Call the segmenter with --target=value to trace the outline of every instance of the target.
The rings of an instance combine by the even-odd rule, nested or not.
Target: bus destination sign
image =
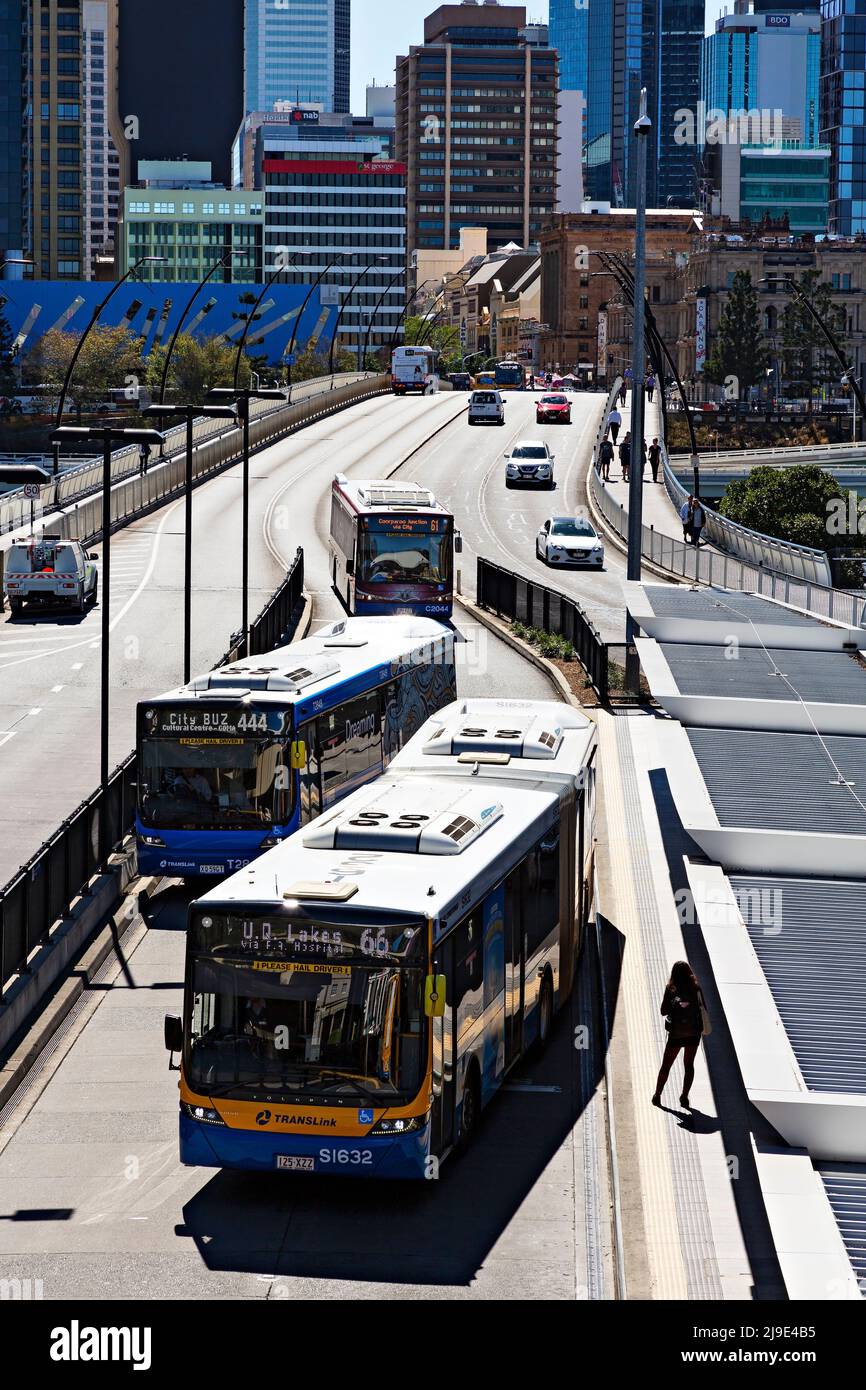
[[[239,706],[227,709],[191,705],[176,707],[155,707],[145,711],[145,730],[150,737],[175,738],[183,740],[242,740],[249,737],[283,735],[291,725],[291,714],[277,709],[267,711],[257,710],[249,706]]]

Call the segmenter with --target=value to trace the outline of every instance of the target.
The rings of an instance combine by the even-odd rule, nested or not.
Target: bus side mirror
[[[463,549],[462,542],[462,535],[459,531],[454,534],[454,552],[457,554],[461,554]]]
[[[350,559],[346,561],[346,572],[348,576],[352,576],[354,573],[354,561]]]
[[[290,765],[292,770],[298,770],[306,767],[307,761],[307,752],[306,743],[302,740],[296,740],[291,744],[290,757]]]
[[[164,1018],[164,1041],[166,1049],[171,1053],[181,1052],[183,1047],[183,1030],[181,1017],[178,1015],[166,1014]]]
[[[431,975],[426,976],[424,1006],[426,1017],[441,1017],[445,1014],[446,998],[446,979],[444,975]]]

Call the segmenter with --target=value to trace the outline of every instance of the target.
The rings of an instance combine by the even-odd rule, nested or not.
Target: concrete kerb
[[[598,509],[594,501],[591,488],[588,483],[585,488],[589,511],[594,525],[621,554],[628,556],[628,546]],[[694,583],[694,581],[661,568],[641,554],[641,569],[648,571],[658,578],[670,583],[689,585]],[[595,467],[591,460],[589,468]]]
[[[454,602],[459,604],[467,614],[508,645],[545,675],[556,689],[559,698],[591,717],[592,707],[583,705],[571,689],[559,669],[540,654],[528,643],[514,635],[506,622],[492,614],[464,596],[454,594]]]

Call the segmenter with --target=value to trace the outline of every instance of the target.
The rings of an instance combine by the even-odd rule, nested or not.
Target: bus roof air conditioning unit
[[[437,855],[455,855],[460,853],[501,817],[504,809],[483,788],[455,791],[441,788],[431,789],[421,781],[391,787],[361,809],[339,810],[333,815],[317,822],[304,834],[303,843],[308,848],[335,850],[365,850]]]
[[[543,717],[522,717],[506,712],[498,716],[494,712],[493,717],[459,713],[443,726],[424,746],[424,753],[437,756],[456,755],[463,761],[471,761],[472,753],[506,755],[514,758],[555,759],[563,741],[562,727]]]

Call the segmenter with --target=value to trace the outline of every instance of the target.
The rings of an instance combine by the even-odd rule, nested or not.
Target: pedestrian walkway
[[[658,532],[682,542],[683,537],[682,526],[679,516],[665,489],[660,466],[658,483],[653,483],[648,462],[644,470],[643,507],[643,524],[654,528]],[[609,478],[605,485],[611,497],[627,511],[628,505],[629,483],[623,479],[618,444],[615,449]],[[645,401],[645,438],[649,446],[655,436],[662,440],[661,416],[656,392],[652,403]],[[630,428],[631,406],[631,392],[628,392],[625,406],[619,408],[623,418],[618,438],[619,444]],[[639,464],[639,453],[633,452],[632,459],[637,459]]]
[[[755,1166],[752,1141],[773,1142],[770,1126],[749,1106],[714,984],[699,925],[683,905],[688,886],[683,860],[691,849],[673,805],[657,734],[660,718],[647,711],[641,714],[599,715],[600,762],[599,907],[608,961],[613,953],[620,967],[610,1054],[610,1065],[628,1298],[706,1300],[784,1297],[784,1291]],[[713,1021],[713,1032],[699,1050],[690,1111],[679,1105],[683,1061],[676,1061],[658,1110],[650,1103],[666,1038],[659,1007],[672,964],[687,958],[701,981]]]

